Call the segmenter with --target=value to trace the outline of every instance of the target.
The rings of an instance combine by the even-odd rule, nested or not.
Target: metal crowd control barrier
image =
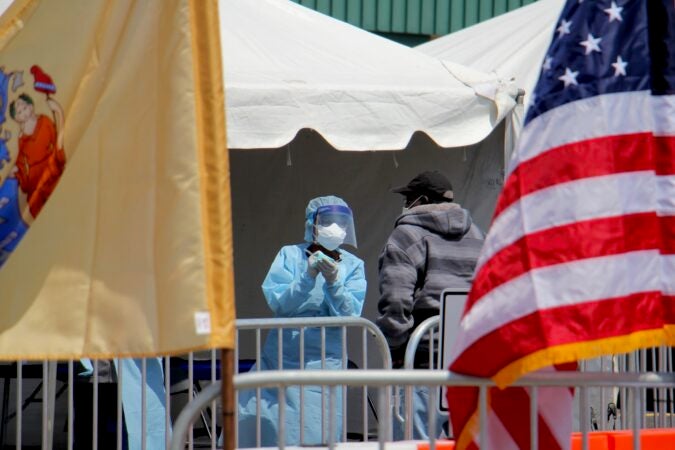
[[[434,316],[425,320],[414,330],[409,339],[406,349],[404,360],[404,368],[409,370],[414,368],[414,363],[417,350],[424,336],[428,335],[429,339],[429,359],[428,364],[431,369],[438,369],[437,362],[433,356],[436,344],[435,335],[439,329],[440,321],[440,316]],[[396,417],[404,426],[404,436],[407,441],[413,438],[413,410],[414,408],[413,385],[406,385],[405,390],[405,417]],[[435,409],[435,402],[430,402],[430,409]]]
[[[0,447],[22,448],[39,445],[44,449],[77,447],[97,450],[102,439],[108,439],[118,450],[123,448],[121,391],[128,374],[123,370],[117,371],[115,384],[102,382],[105,376],[95,363],[92,374],[83,380],[77,361],[28,363],[20,362],[0,364],[0,377],[3,381],[2,417],[0,423]],[[673,353],[671,348],[660,347],[602,359],[594,368],[591,361],[581,363],[582,376],[600,377],[602,384],[595,382],[586,386],[578,397],[585,403],[589,393],[601,385],[609,388],[611,395],[601,399],[601,404],[610,404],[607,414],[602,410],[596,412],[599,429],[628,429],[635,426],[643,428],[673,427],[675,384],[660,383],[645,389],[635,390],[635,386],[613,382],[629,379],[650,380],[644,372],[653,371],[673,374]],[[215,383],[220,374],[217,350],[178,357],[163,357],[165,410],[163,448],[168,448],[171,441],[172,410],[178,412],[185,396],[190,409],[195,395],[206,385]],[[299,319],[248,319],[236,321],[240,332],[254,332],[260,349],[262,332],[280,327],[303,328],[318,326],[361,327],[363,348],[361,364],[364,369],[371,369],[373,363],[381,361],[381,368],[390,369],[391,362],[385,340],[373,323],[361,318],[303,318]],[[217,427],[217,403],[214,399],[209,410],[201,410],[201,427],[198,431],[209,438],[212,448],[216,447]],[[412,367],[415,349],[424,335],[434,329],[437,318],[430,318],[411,337],[404,367]],[[363,371],[350,370],[333,373],[322,372],[320,377],[344,377],[344,386],[358,386],[367,400],[369,384],[352,384],[351,378]],[[388,436],[391,430],[383,416],[392,414],[389,407],[390,395],[384,395],[385,408],[378,404],[378,431]],[[593,428],[593,412],[587,406],[578,408],[582,429]],[[446,371],[397,370],[390,373],[400,375],[409,372],[421,377],[445,377]],[[91,396],[88,404],[75,404],[75,391],[87,385]],[[98,425],[105,414],[117,425],[111,435],[103,436],[104,432]],[[141,448],[146,449],[148,417],[144,408],[141,418]],[[149,396],[145,388],[147,373],[146,360],[141,360],[142,393],[141,400],[145,404]],[[369,439],[367,404],[361,403],[361,410],[364,418],[362,440]],[[365,339],[374,336],[379,355],[369,357]],[[80,434],[76,423],[84,417],[89,423],[86,437]],[[399,384],[405,386],[408,393],[419,378],[404,379]],[[115,401],[105,401],[106,386],[117,393]],[[196,443],[190,427],[187,445],[191,450]],[[251,374],[265,378],[267,372]],[[412,417],[408,409],[403,416]],[[628,408],[636,402],[639,408]],[[288,384],[296,378],[282,382]],[[292,378],[295,373],[286,372]]]
[[[61,448],[74,449],[76,435],[75,424],[75,389],[83,390],[84,385],[91,389],[91,406],[79,411],[79,417],[92,422],[87,431],[91,433],[86,442],[84,436],[79,436],[78,448],[99,449],[99,414],[106,411],[100,408],[99,401],[100,388],[99,377],[99,364],[93,364],[93,373],[85,380],[79,380],[74,360],[64,362],[46,361],[42,363],[18,362],[0,365],[3,379],[3,391],[2,414],[0,421],[0,447],[7,448],[8,426],[13,419],[15,432],[14,446],[18,450],[36,443],[26,442],[26,437],[32,438],[39,437],[42,450],[55,447],[54,436],[57,420],[62,423],[67,435],[65,442],[59,442],[57,446]],[[122,449],[122,416],[121,395],[125,371],[122,364],[118,364],[116,375],[116,401],[114,405],[106,405],[116,420],[115,436],[117,449]],[[41,403],[41,427],[36,426],[32,429],[24,424],[24,419],[29,416],[27,408],[34,403]],[[165,424],[170,424],[170,377],[169,358],[165,358],[166,376],[162,382],[166,388],[165,399],[167,409]],[[146,360],[141,358],[141,403],[146,404],[147,390],[144,385],[147,379]],[[146,449],[147,414],[144,407],[141,412],[141,448]],[[61,414],[56,414],[56,400],[64,396],[66,405],[64,407],[67,411],[64,418]],[[15,409],[10,413],[10,393],[12,380],[16,380]],[[170,440],[169,426],[165,426],[166,432],[164,436],[164,447],[168,447]],[[28,396],[23,395],[25,389],[31,390]],[[36,432],[37,428],[41,428],[41,433]],[[57,383],[61,385],[57,391]]]
[[[584,395],[593,396],[600,408],[597,412],[590,404],[579,416],[587,421],[593,430],[612,430],[629,429],[635,417],[638,417],[643,428],[660,428],[673,427],[675,423],[673,419],[675,412],[675,387],[646,389],[640,391],[642,409],[636,415],[633,409],[622,407],[620,400],[628,398],[628,390],[624,387],[608,385],[601,388],[590,388]],[[645,373],[655,371],[666,373],[674,373],[674,348],[662,346],[635,351],[625,354],[611,355],[579,362],[579,371],[591,373]],[[427,336],[430,342],[428,367],[444,370],[433,356],[440,324],[440,316],[433,316],[421,323],[411,335],[406,350],[404,361],[404,368],[413,369],[418,346]],[[415,399],[412,394],[413,385],[407,385],[405,389],[405,412],[403,416],[396,414],[394,418],[404,424],[405,439],[412,439],[413,421],[408,419],[413,417],[413,403]],[[577,402],[581,401],[581,395],[577,395]]]
[[[79,361],[51,362],[19,362],[0,364],[0,378],[3,382],[2,412],[0,418],[0,448],[22,448],[40,446],[44,450],[55,448],[96,450],[103,445],[121,450],[124,446],[122,391],[129,378],[120,360],[110,361],[110,366],[117,365],[114,375],[102,373],[99,364],[94,363],[91,373],[83,376],[84,368]],[[219,351],[214,350],[161,359],[163,372],[164,432],[161,442],[149,441],[148,434],[152,417],[148,417],[147,406],[150,395],[162,395],[147,388],[147,359],[139,359],[140,399],[143,406],[138,424],[140,428],[140,449],[169,448],[171,436],[172,410],[179,411],[184,401],[189,405],[196,394],[220,377]],[[391,368],[391,360],[384,336],[373,323],[363,318],[350,317],[290,319],[241,319],[236,322],[238,333],[255,332],[257,342],[256,359],[260,358],[262,331],[273,332],[287,328],[299,329],[335,327],[342,328],[343,366],[351,368],[346,349],[347,329],[361,331],[360,367]],[[208,409],[201,410],[201,427],[197,431],[190,427],[187,445],[191,450],[200,438],[208,438],[212,449],[216,447],[218,424],[217,402],[213,401]],[[368,391],[366,386],[362,387],[363,440],[368,439]],[[369,356],[367,343],[374,343],[377,353]],[[82,392],[88,393],[83,401]],[[196,431],[202,434],[195,439]],[[247,368],[242,364],[242,371]]]
[[[641,373],[652,371],[671,373],[675,371],[673,365],[673,348],[662,346],[640,350],[625,354],[613,355],[580,362],[581,371],[598,372]],[[600,429],[625,429],[633,419],[632,411],[622,407],[628,395],[625,389],[618,387],[611,387],[611,389],[602,389],[596,396],[600,403],[599,411],[591,411],[591,418],[593,425]],[[641,392],[641,402],[643,409],[639,415],[639,419],[649,428],[658,428],[673,427],[673,421],[675,390],[673,386],[669,389],[648,389]]]
[[[441,386],[479,387],[479,440],[484,444],[480,450],[491,450],[487,438],[487,389],[495,384],[491,380],[457,375],[446,370],[394,370],[326,371],[268,371],[240,374],[234,377],[234,389],[281,388],[292,386],[322,385],[333,389],[338,386],[369,386],[379,388],[378,401],[384,420],[379,421],[378,435],[379,449],[384,450],[391,421],[390,412],[386,405],[388,398],[388,388],[395,385],[436,387]],[[675,386],[675,374],[653,373],[614,373],[551,372],[531,374],[518,380],[514,385],[530,388],[531,398],[536,399],[539,387],[578,387],[582,393],[593,387],[617,386],[631,392],[633,414],[638,414],[641,408],[639,392],[647,388],[667,389]],[[183,450],[187,431],[205,406],[219,395],[221,385],[217,383],[210,386],[199,395],[183,410],[175,423],[171,450]],[[538,450],[538,440],[537,401],[532,402],[529,421],[531,449]],[[634,420],[632,424],[634,450],[640,450],[640,439],[641,421]],[[587,423],[582,429],[581,443],[584,450],[589,448],[589,428]],[[280,449],[284,449],[284,428],[280,425],[278,440]],[[332,450],[337,446],[334,438],[330,436],[326,446]],[[436,449],[436,440],[431,433],[430,450]],[[429,419],[431,424],[435,419],[431,412]],[[587,406],[582,402],[579,408],[583,409]],[[278,420],[285,420],[282,413]],[[430,389],[432,396],[436,389]]]
[[[369,320],[359,317],[316,317],[312,318],[265,319],[241,319],[237,321],[237,351],[234,358],[239,359],[240,339],[239,335],[247,331],[255,331],[255,353],[256,369],[259,370],[262,344],[261,333],[265,330],[278,333],[278,360],[280,365],[278,369],[282,369],[283,356],[281,351],[283,344],[283,329],[295,329],[300,331],[299,356],[299,363],[302,368],[305,362],[304,353],[304,341],[305,331],[310,328],[321,328],[321,343],[322,367],[325,367],[326,328],[337,328],[341,329],[342,366],[343,371],[350,367],[350,361],[347,356],[347,328],[357,328],[361,330],[361,368],[367,369],[372,362],[368,356],[367,338],[368,334],[374,339],[378,352],[380,367],[384,369],[391,369],[392,365],[391,358],[386,340],[379,328]],[[362,439],[367,440],[369,435],[368,404],[368,387],[363,385],[361,393]],[[300,442],[304,441],[304,429],[303,425],[304,413],[303,389],[300,389]],[[260,407],[257,411],[256,436],[256,443],[260,446],[261,440]],[[347,441],[347,418],[350,414],[342,414],[342,441]],[[344,411],[348,411],[347,394],[347,389],[342,389],[342,403]],[[256,405],[260,405],[261,397],[261,391],[259,387],[256,391]],[[322,411],[326,411],[325,396],[322,389]],[[321,431],[323,437],[327,434],[325,425]],[[389,395],[385,406],[389,409]],[[322,424],[326,422],[322,416]]]

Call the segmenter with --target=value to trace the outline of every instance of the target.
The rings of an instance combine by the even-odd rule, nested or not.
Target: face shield
[[[357,247],[352,211],[349,207],[341,205],[327,205],[317,208],[314,220],[314,233],[315,241],[322,245],[329,250],[333,250],[343,243]]]

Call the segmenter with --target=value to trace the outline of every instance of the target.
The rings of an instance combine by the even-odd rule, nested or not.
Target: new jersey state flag
[[[209,348],[234,348],[234,308],[229,179],[216,0],[15,0],[0,19],[0,311],[0,356],[1,360],[159,355]]]

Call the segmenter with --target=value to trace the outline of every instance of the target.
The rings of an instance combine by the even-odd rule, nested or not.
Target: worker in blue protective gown
[[[360,316],[366,292],[364,262],[339,246],[347,244],[357,247],[352,212],[343,200],[333,195],[311,199],[306,210],[304,243],[283,247],[276,256],[262,285],[263,294],[274,315],[279,318],[337,316]],[[282,353],[283,361],[278,360],[278,332],[270,332],[264,346],[258,368],[254,366],[251,370],[343,369],[341,328],[327,328],[325,332],[325,362],[322,367],[322,336],[319,328],[306,328],[304,332],[304,365],[300,365],[300,329],[285,329],[283,333]],[[327,442],[329,438],[329,420],[330,398],[328,386],[323,389],[324,410],[322,406],[322,388],[318,386],[305,386],[302,401],[304,412],[301,419],[301,387],[285,388],[285,444],[290,445],[314,445]],[[260,405],[261,446],[277,446],[279,408],[278,389],[262,389]],[[256,391],[242,391],[239,396],[239,447],[256,447]],[[337,388],[334,408],[336,412],[335,440],[339,440],[342,434],[342,392]]]
[[[166,410],[164,374],[161,358],[145,358],[146,368],[146,379],[142,379],[142,359],[123,358],[112,360],[114,382],[121,383],[121,400],[124,416],[124,428],[126,441],[122,447],[128,450],[159,450],[165,448],[166,432],[166,427],[171,428],[171,424],[166,424]],[[110,436],[105,436],[110,430],[103,428],[99,434],[98,444],[99,448],[112,448],[115,444],[114,440],[110,442]],[[80,377],[89,377],[93,375],[94,367],[92,360],[84,358],[80,360],[84,370],[78,373]],[[76,448],[91,448],[92,442],[85,439],[77,440],[81,437],[78,433],[76,437]],[[142,404],[142,391],[145,386],[145,405]],[[143,409],[145,409],[145,430],[142,429],[143,423]],[[102,364],[99,360],[99,366],[109,367],[111,364]],[[143,443],[143,435],[145,435],[145,447]],[[101,362],[107,363],[105,359]]]

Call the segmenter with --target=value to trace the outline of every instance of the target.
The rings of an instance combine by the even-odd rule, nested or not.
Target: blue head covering
[[[337,196],[322,196],[310,200],[307,206],[305,217],[306,218],[305,227],[304,240],[311,243],[313,240],[313,236],[314,216],[318,208],[322,206],[333,205],[348,206],[346,202]]]

